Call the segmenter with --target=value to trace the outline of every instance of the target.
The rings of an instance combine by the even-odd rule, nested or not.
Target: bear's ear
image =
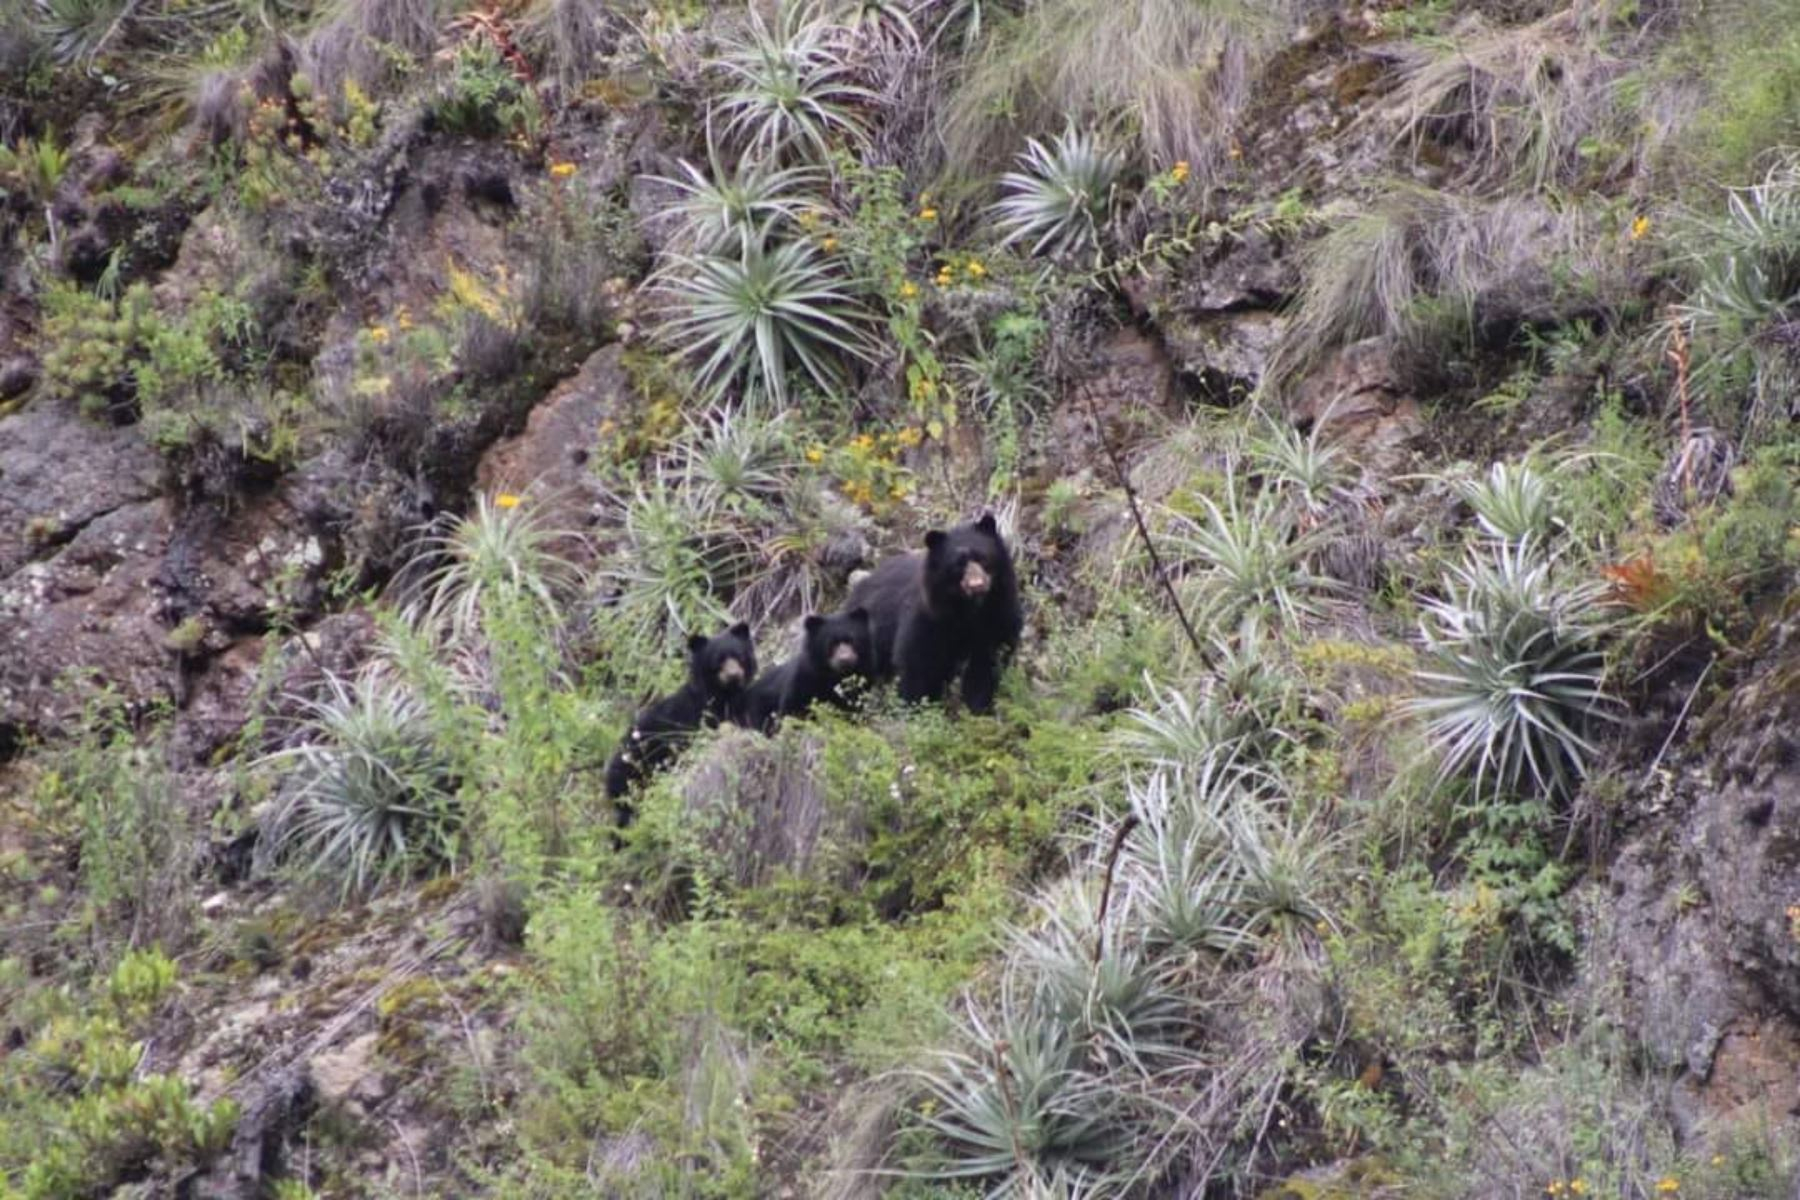
[[[870,619],[868,611],[865,607],[859,606],[849,611],[846,615],[851,621],[866,624]]]
[[[739,622],[730,627],[729,633],[737,637],[745,639],[749,639],[751,635],[750,625],[746,622]]]
[[[992,512],[985,512],[976,523],[976,528],[983,532],[997,536],[998,532],[996,519]]]
[[[691,652],[698,652],[705,648],[709,640],[705,635],[696,633],[689,636],[687,643],[688,647]]]
[[[937,551],[944,543],[948,536],[944,531],[933,529],[926,533],[924,541],[928,552]]]
[[[822,615],[816,614],[808,614],[803,621],[804,627],[807,632],[814,632],[824,624],[825,619]]]

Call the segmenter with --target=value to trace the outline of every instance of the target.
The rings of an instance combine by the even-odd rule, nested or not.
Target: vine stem
[[[1136,492],[1120,457],[1104,427],[1090,387],[1083,381],[1077,386],[1084,399],[1094,430],[1126,498],[1138,534],[1150,558],[1152,569],[1170,604],[1190,645],[1202,659],[1206,658],[1205,647],[1191,623],[1160,557],[1143,516]]]
[[[1097,915],[1093,961],[1098,964],[1104,952],[1106,921],[1111,899],[1117,863],[1122,851],[1124,841],[1140,822],[1136,813],[1128,813],[1121,822],[1115,834],[1108,854],[1100,903]]]

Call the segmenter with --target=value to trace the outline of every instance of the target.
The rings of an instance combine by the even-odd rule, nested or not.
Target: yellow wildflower
[[[821,248],[827,252],[833,252],[839,247],[839,239],[834,235],[826,235],[820,242]]]
[[[1171,171],[1171,177],[1176,184],[1184,183],[1190,175],[1190,165],[1187,161],[1183,160],[1175,163]]]
[[[896,484],[889,491],[890,498],[896,500],[900,500],[905,498],[907,494],[906,489],[901,485]]]
[[[983,263],[977,259],[971,259],[966,265],[965,269],[968,275],[972,278],[979,279],[984,277],[987,273],[987,269]]]
[[[1724,1165],[1725,1159],[1722,1154],[1715,1154],[1711,1159],[1711,1166],[1718,1167]]]
[[[798,224],[804,229],[810,229],[818,222],[818,214],[809,208],[800,212],[796,219]]]
[[[1632,222],[1629,235],[1632,241],[1638,241],[1648,234],[1651,227],[1651,219],[1646,215],[1639,215]]]
[[[866,451],[874,447],[875,441],[872,435],[864,433],[857,436],[854,440],[854,445],[858,448]]]
[[[1588,1185],[1580,1177],[1570,1181],[1568,1188],[1570,1195],[1579,1196],[1587,1194],[1588,1190]]]
[[[519,505],[521,497],[515,494],[501,493],[494,498],[496,506],[503,509],[513,509]]]
[[[577,168],[575,163],[567,161],[552,163],[548,172],[555,178],[567,178],[576,172]]]
[[[370,328],[370,336],[372,340],[379,344],[388,342],[390,335],[390,331],[383,325],[376,325]]]
[[[396,311],[395,320],[397,328],[403,332],[412,330],[415,326],[407,306],[403,305]]]
[[[915,298],[918,294],[918,288],[912,281],[907,280],[902,282],[899,288],[899,295],[902,299],[909,300]]]
[[[935,221],[939,214],[937,209],[932,207],[926,207],[921,209],[918,215],[919,220],[925,222]]]
[[[1559,1197],[1563,1195],[1565,1189],[1562,1180],[1553,1180],[1546,1186],[1545,1191],[1548,1196],[1555,1197]]]
[[[804,456],[807,462],[815,464],[820,463],[824,457],[824,449],[819,446],[815,445],[808,448],[805,452]]]
[[[896,441],[901,445],[909,448],[919,445],[923,439],[923,432],[916,427],[908,426],[898,431],[896,435]]]
[[[1659,1194],[1673,1194],[1678,1192],[1680,1188],[1679,1180],[1671,1176],[1665,1176],[1656,1182],[1655,1191]]]

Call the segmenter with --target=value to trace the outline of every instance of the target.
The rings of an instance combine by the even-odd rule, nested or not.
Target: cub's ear
[[[935,529],[927,532],[924,541],[928,552],[938,550],[947,539],[947,535],[944,531]]]
[[[810,633],[815,631],[824,624],[825,619],[821,614],[809,614],[805,617],[803,622],[805,630]]]
[[[846,616],[854,622],[867,624],[870,618],[868,611],[865,607],[859,606],[849,611]]]
[[[997,521],[992,512],[985,512],[976,523],[976,528],[988,534],[998,535]]]
[[[751,630],[748,622],[738,622],[730,627],[729,633],[740,638],[749,639],[751,635]]]
[[[690,635],[687,641],[687,645],[690,651],[695,652],[699,652],[707,645],[709,638],[702,634],[696,633]]]

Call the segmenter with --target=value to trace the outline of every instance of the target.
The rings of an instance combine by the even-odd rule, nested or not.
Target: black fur
[[[1012,561],[991,514],[947,532],[934,530],[926,535],[926,549],[886,560],[853,586],[848,603],[868,609],[871,619],[876,677],[897,677],[900,698],[911,701],[942,699],[960,671],[963,702],[972,713],[991,712],[1002,661],[1016,646],[1024,623]],[[986,591],[970,595],[963,586],[973,567],[986,577]]]
[[[869,679],[873,670],[874,653],[869,613],[856,607],[848,612],[826,616],[811,614],[804,619],[804,642],[799,652],[757,680],[746,698],[744,724],[771,733],[781,717],[804,715],[815,702],[827,701],[840,708],[849,709],[852,701],[839,686],[849,679]]]
[[[637,715],[624,741],[609,762],[606,775],[606,793],[618,809],[622,822],[630,821],[630,808],[617,803],[644,777],[666,765],[695,731],[724,721],[741,722],[745,700],[756,675],[755,653],[748,624],[740,623],[712,638],[697,634],[689,638],[688,680],[680,690],[651,704]],[[729,675],[734,662],[738,676]]]

